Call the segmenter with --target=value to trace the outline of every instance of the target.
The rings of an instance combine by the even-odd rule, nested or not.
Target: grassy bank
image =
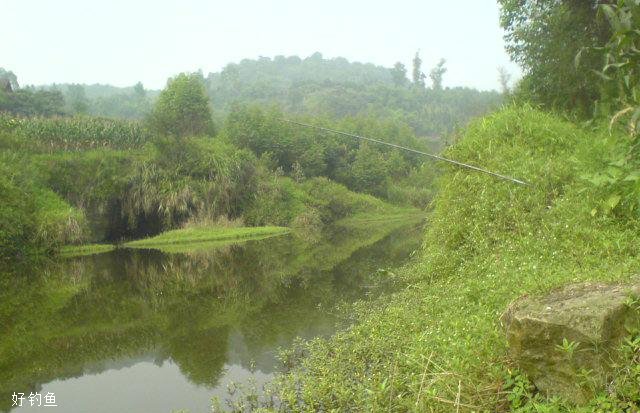
[[[277,379],[277,389],[286,406],[305,411],[511,411],[575,411],[580,408],[532,394],[523,377],[518,376],[507,356],[505,337],[497,320],[510,301],[524,294],[540,294],[567,283],[588,280],[624,280],[637,273],[640,266],[637,220],[618,216],[615,210],[603,213],[608,195],[589,183],[588,177],[606,168],[607,154],[617,151],[621,140],[605,131],[586,130],[555,117],[529,108],[511,108],[474,123],[447,155],[461,161],[479,165],[529,181],[531,187],[517,186],[483,175],[452,168],[443,178],[429,218],[423,249],[418,258],[401,272],[409,287],[396,295],[359,306],[356,325],[328,340],[315,340],[287,353],[285,363],[291,370]],[[614,406],[630,396],[629,391],[613,382],[611,393],[603,393],[583,410],[592,412],[603,406]]]
[[[274,226],[267,226],[263,227],[244,227],[226,228],[222,227],[218,228],[214,227],[210,228],[188,228],[168,231],[156,236],[148,238],[125,243],[124,246],[134,248],[151,248],[165,246],[175,244],[200,243],[212,241],[235,240],[255,238],[262,238],[266,236],[273,236],[283,234],[289,232],[289,228]]]

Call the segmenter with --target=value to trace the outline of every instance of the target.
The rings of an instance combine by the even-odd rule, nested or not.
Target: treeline
[[[441,137],[466,124],[471,118],[482,115],[498,107],[502,101],[502,94],[494,91],[481,91],[462,87],[446,88],[442,86],[446,68],[444,60],[424,74],[419,54],[414,57],[410,80],[406,68],[400,62],[391,68],[349,61],[343,58],[324,59],[319,52],[306,58],[277,56],[273,59],[265,57],[254,60],[247,59],[227,65],[220,73],[196,74],[204,82],[216,121],[222,122],[236,105],[278,106],[282,111],[299,115],[338,118],[362,115],[397,119],[409,125],[417,136]],[[7,87],[0,91],[0,110],[22,115],[72,115],[79,114],[113,118],[142,119],[151,112],[158,91],[145,89],[141,83],[127,88],[119,88],[107,85],[53,84],[37,88],[31,87],[19,88],[15,74],[0,69],[0,79],[12,79],[12,93],[7,93]]]
[[[20,116],[43,116],[47,117],[56,116],[89,115],[109,118],[142,119],[150,112],[154,98],[157,97],[158,91],[146,91],[140,81],[132,87],[122,88],[106,85],[56,84],[38,87],[31,86],[20,87],[17,76],[12,72],[0,67],[0,112],[7,112]]]

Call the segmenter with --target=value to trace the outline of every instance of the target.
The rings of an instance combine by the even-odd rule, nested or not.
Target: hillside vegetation
[[[439,192],[434,201],[420,257],[401,272],[408,288],[394,296],[359,306],[356,325],[328,340],[315,340],[286,354],[286,365],[296,366],[280,378],[278,390],[286,405],[304,411],[509,411],[573,411],[574,407],[559,400],[546,402],[510,364],[506,357],[506,339],[497,319],[509,303],[522,294],[541,294],[566,283],[588,280],[622,281],[637,273],[639,263],[638,222],[600,211],[603,193],[586,179],[603,168],[603,155],[615,153],[625,141],[624,135],[609,136],[606,130],[580,128],[557,117],[527,107],[507,109],[474,123],[447,155],[466,162],[477,163],[529,181],[530,187],[517,186],[478,174],[451,168],[442,178]],[[584,411],[612,411],[638,397],[637,384],[640,377],[637,370],[621,371],[609,392],[603,390]]]

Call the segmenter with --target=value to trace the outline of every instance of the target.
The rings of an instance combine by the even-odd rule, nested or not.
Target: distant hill
[[[262,57],[256,60],[247,59],[227,65],[221,72],[208,74],[205,80],[216,114],[221,118],[236,104],[277,104],[285,111],[292,113],[341,117],[363,114],[399,118],[408,123],[418,135],[439,136],[451,132],[455,127],[464,125],[473,117],[481,115],[497,107],[502,101],[501,95],[494,91],[479,91],[475,89],[458,87],[439,90],[414,85],[404,76],[400,79],[394,76],[391,69],[371,64],[351,62],[343,58],[324,59],[319,52],[306,58],[277,56],[273,58]]]

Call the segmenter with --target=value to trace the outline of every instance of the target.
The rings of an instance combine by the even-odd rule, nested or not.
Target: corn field
[[[4,114],[0,114],[0,131],[12,131],[30,143],[45,151],[80,151],[100,148],[121,149],[132,149],[141,147],[150,140],[152,135],[140,122],[128,120],[121,120],[87,117],[29,118],[19,118]]]

